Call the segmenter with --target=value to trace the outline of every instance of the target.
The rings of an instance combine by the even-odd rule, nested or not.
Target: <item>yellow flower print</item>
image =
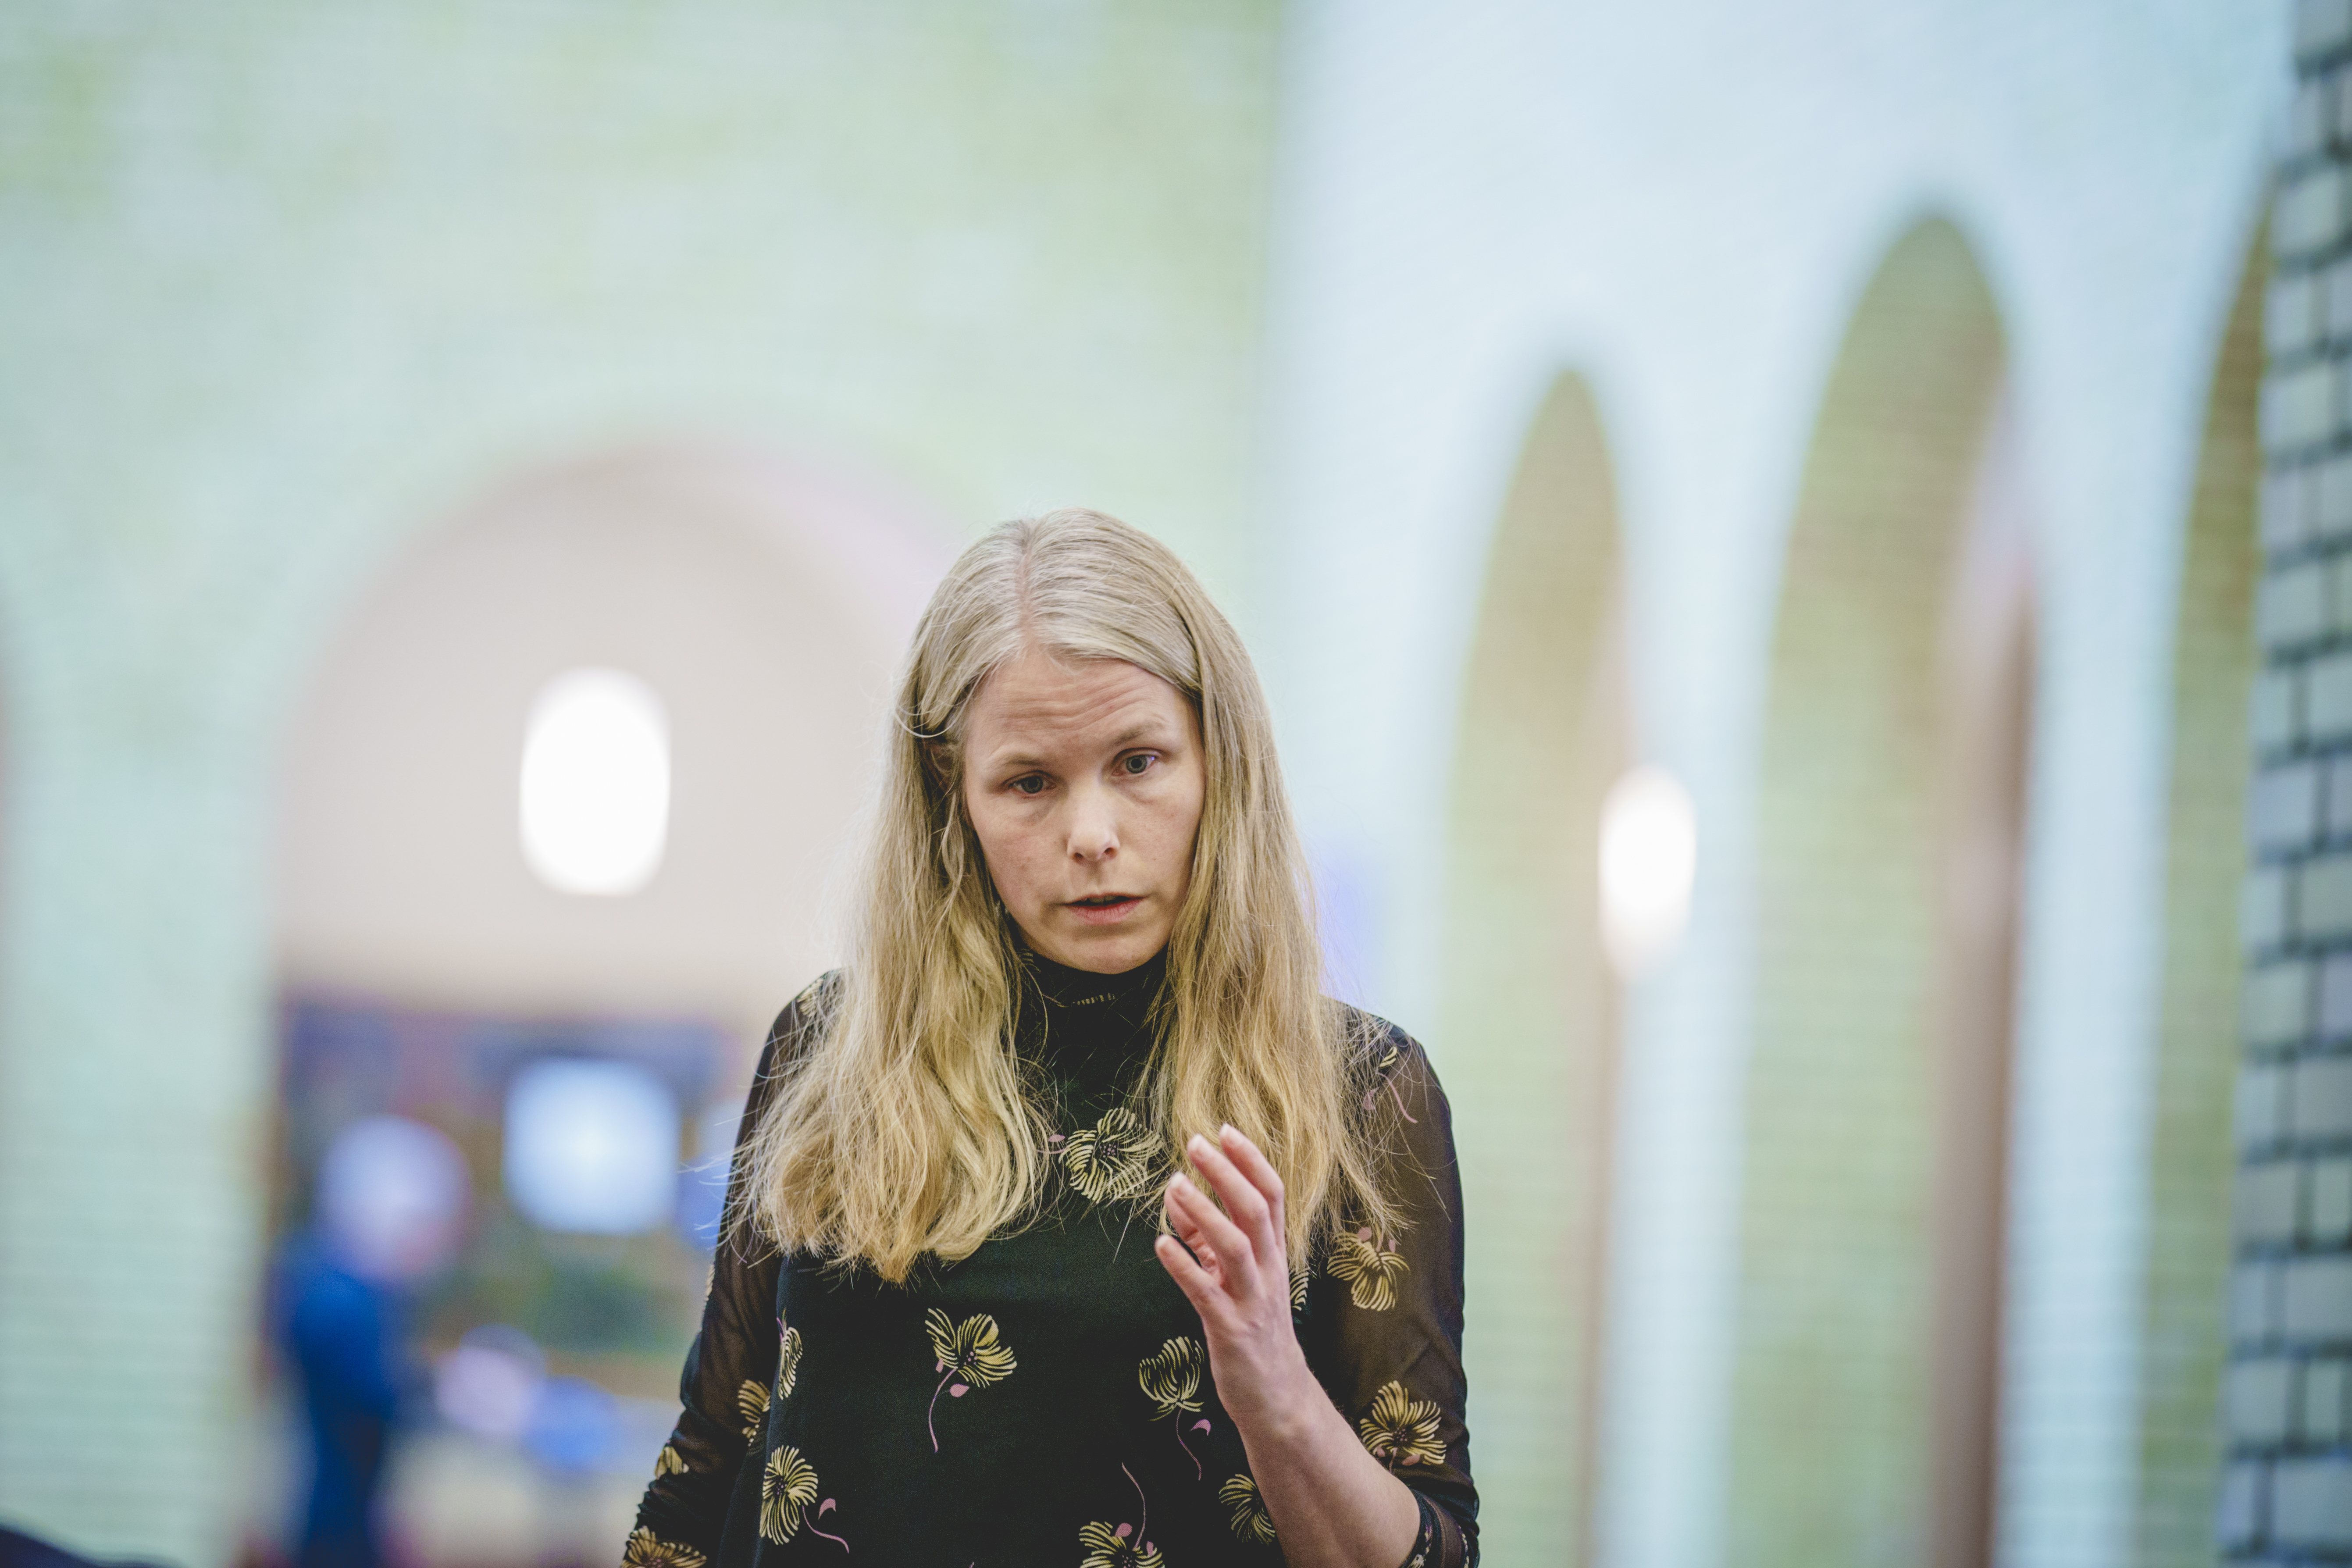
[[[758,1439],[770,1405],[770,1393],[762,1384],[746,1379],[739,1387],[737,1400],[744,1436],[748,1444]]]
[[[1441,1412],[1436,1403],[1413,1400],[1400,1381],[1391,1381],[1379,1389],[1367,1416],[1359,1422],[1360,1436],[1368,1450],[1375,1457],[1393,1465],[1443,1464],[1446,1448],[1439,1436]]]
[[[1092,1522],[1080,1527],[1080,1543],[1085,1552],[1079,1568],[1165,1568],[1162,1555],[1149,1542],[1137,1540],[1139,1532],[1124,1524],[1116,1528],[1108,1523]]]
[[[1158,1417],[1170,1418],[1184,1411],[1198,1411],[1202,1407],[1199,1390],[1205,1352],[1198,1341],[1184,1337],[1168,1339],[1160,1350],[1142,1359],[1139,1366],[1139,1381],[1144,1392],[1158,1405]]]
[[[1131,1471],[1123,1462],[1119,1468],[1138,1494],[1139,1513],[1138,1523],[1122,1522],[1115,1526],[1102,1522],[1091,1522],[1080,1528],[1080,1545],[1086,1552],[1080,1568],[1164,1568],[1162,1558],[1150,1540],[1148,1499]]]
[[[665,1443],[658,1456],[656,1467],[656,1478],[684,1474],[688,1472],[688,1467],[673,1445]]]
[[[1403,1257],[1375,1243],[1369,1229],[1336,1236],[1328,1265],[1328,1273],[1350,1286],[1350,1300],[1357,1308],[1372,1310],[1388,1310],[1396,1304],[1395,1281],[1410,1270]]]
[[[1264,1543],[1273,1542],[1276,1538],[1276,1531],[1251,1476],[1241,1472],[1232,1477],[1220,1487],[1217,1497],[1232,1510],[1232,1527],[1239,1539]]]
[[[774,1398],[780,1401],[790,1397],[795,1385],[797,1370],[803,1357],[803,1340],[798,1330],[785,1327],[781,1317],[778,1321],[780,1334],[779,1363],[774,1386]]]
[[[834,1542],[848,1552],[848,1543],[839,1536],[824,1531],[814,1522],[836,1506],[834,1499],[819,1500],[820,1482],[815,1469],[793,1446],[782,1445],[769,1453],[762,1471],[760,1534],[771,1543],[786,1544],[806,1523],[811,1534]]]
[[[625,1543],[622,1568],[704,1568],[706,1559],[703,1553],[690,1547],[664,1541],[641,1526],[632,1531]]]
[[[763,1470],[760,1531],[763,1538],[776,1544],[787,1542],[800,1529],[804,1510],[816,1503],[820,1489],[817,1473],[794,1447],[783,1445],[769,1453]]]
[[[1016,1370],[1016,1359],[1009,1347],[1000,1342],[998,1326],[992,1316],[979,1313],[954,1324],[943,1310],[934,1308],[926,1312],[926,1327],[941,1376],[931,1401],[931,1415],[927,1418],[936,1453],[940,1447],[935,1426],[936,1401],[942,1389],[959,1398],[971,1387],[991,1385]]]
[[[1202,1409],[1201,1384],[1206,1352],[1201,1342],[1184,1336],[1169,1339],[1159,1351],[1142,1359],[1139,1365],[1139,1382],[1144,1393],[1157,1406],[1157,1417],[1175,1420],[1178,1444],[1195,1463],[1197,1476],[1202,1467],[1183,1437],[1183,1415]],[[1196,1425],[1204,1428],[1208,1424],[1203,1421]]]
[[[1113,1108],[1092,1128],[1071,1133],[1057,1151],[1074,1186],[1088,1202],[1098,1203],[1138,1197],[1152,1184],[1152,1167],[1145,1126],[1132,1112],[1123,1108]]]
[[[1402,1057],[1401,1047],[1392,1042],[1372,1068],[1374,1086],[1365,1091],[1362,1103],[1366,1112],[1372,1110],[1380,1088],[1385,1085],[1402,1119],[1417,1125],[1418,1120],[1407,1110],[1394,1082],[1391,1070]]]

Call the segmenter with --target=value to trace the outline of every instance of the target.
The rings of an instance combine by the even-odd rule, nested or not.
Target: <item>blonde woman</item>
[[[1461,1363],[1461,1215],[1446,1102],[1419,1046],[1391,1026],[1322,997],[1320,955],[1261,689],[1239,640],[1183,564],[1145,533],[1095,512],[1064,511],[1001,526],[963,554],[933,596],[911,647],[848,962],[788,1006],[772,1032],[746,1112],[708,1307],[682,1381],[683,1413],[644,1500],[625,1560],[634,1568],[803,1561],[992,1568],[1150,1568],[1286,1562],[1295,1568],[1436,1568],[1476,1560]]]

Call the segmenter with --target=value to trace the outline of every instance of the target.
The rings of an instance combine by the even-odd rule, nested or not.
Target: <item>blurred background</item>
[[[841,858],[870,781],[893,665],[939,572],[990,522],[1065,503],[1116,512],[1177,547],[1240,625],[1269,685],[1320,882],[1335,987],[1424,1038],[1454,1097],[1468,1202],[1470,1415],[1491,1565],[2077,1567],[2352,1557],[2352,1079],[2336,1069],[2352,1022],[2352,875],[2326,854],[2352,810],[2324,754],[2352,733],[2352,580],[2331,554],[2352,518],[2336,335],[2352,328],[2341,0],[876,0],[82,4],[0,18],[0,1522],[93,1555],[274,1565],[342,1530],[380,1473],[390,1559],[425,1568],[614,1562],[666,1432],[704,1282],[723,1160],[766,1020],[829,963]]]

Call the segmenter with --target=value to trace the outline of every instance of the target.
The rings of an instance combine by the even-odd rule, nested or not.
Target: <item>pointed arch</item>
[[[1791,526],[1770,660],[1759,795],[1755,1040],[1747,1082],[1730,1504],[1744,1561],[1790,1567],[1912,1560],[1982,1568],[1991,1545],[2015,949],[2034,658],[2029,516],[2021,434],[2002,395],[2004,347],[1995,303],[1966,241],[1950,223],[1931,218],[1897,240],[1860,299],[1824,393]]]
[[[2158,1057],[2149,1154],[2149,1241],[2142,1339],[2140,1440],[2134,1561],[2149,1568],[2200,1568],[2213,1561],[2222,1452],[2219,1411],[2227,1347],[2224,1304],[2231,1251],[2231,1096],[2238,1068],[2241,964],[2237,897],[2244,872],[2249,699],[2258,662],[2253,612],[2262,563],[2255,512],[2262,462],[2257,415],[2263,364],[2263,300],[2271,260],[2259,242],[2246,265],[2225,324],[2211,384],[2187,527],[2176,622]]]
[[[820,895],[874,758],[891,673],[952,535],[934,520],[811,466],[735,450],[682,445],[608,453],[507,483],[422,539],[362,594],[330,647],[289,731],[278,860],[278,963],[287,984],[518,1016],[677,1013],[723,1023],[752,1045],[778,1004],[820,967]],[[517,828],[518,772],[532,700],[555,678],[579,667],[615,668],[647,684],[665,709],[674,766],[667,857],[652,883],[628,898],[582,898],[547,887],[529,869]]]
[[[1592,394],[1579,375],[1556,381],[1530,425],[1493,541],[1465,690],[1452,800],[1446,1074],[1460,1128],[1465,1207],[1476,1233],[1468,1251],[1466,1360],[1475,1400],[1485,1550],[1496,1561],[1586,1561],[1594,1463],[1593,1429],[1620,996],[1601,948],[1598,907],[1598,826],[1603,797],[1632,755],[1624,679],[1617,502],[1606,439]]]

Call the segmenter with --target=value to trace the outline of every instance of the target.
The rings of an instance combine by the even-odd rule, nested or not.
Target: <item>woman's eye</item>
[[[1024,795],[1033,796],[1041,793],[1045,786],[1045,780],[1037,775],[1026,775],[1011,782],[1010,787]]]
[[[1158,759],[1150,753],[1136,753],[1122,760],[1123,770],[1129,775],[1138,775],[1147,771]]]

